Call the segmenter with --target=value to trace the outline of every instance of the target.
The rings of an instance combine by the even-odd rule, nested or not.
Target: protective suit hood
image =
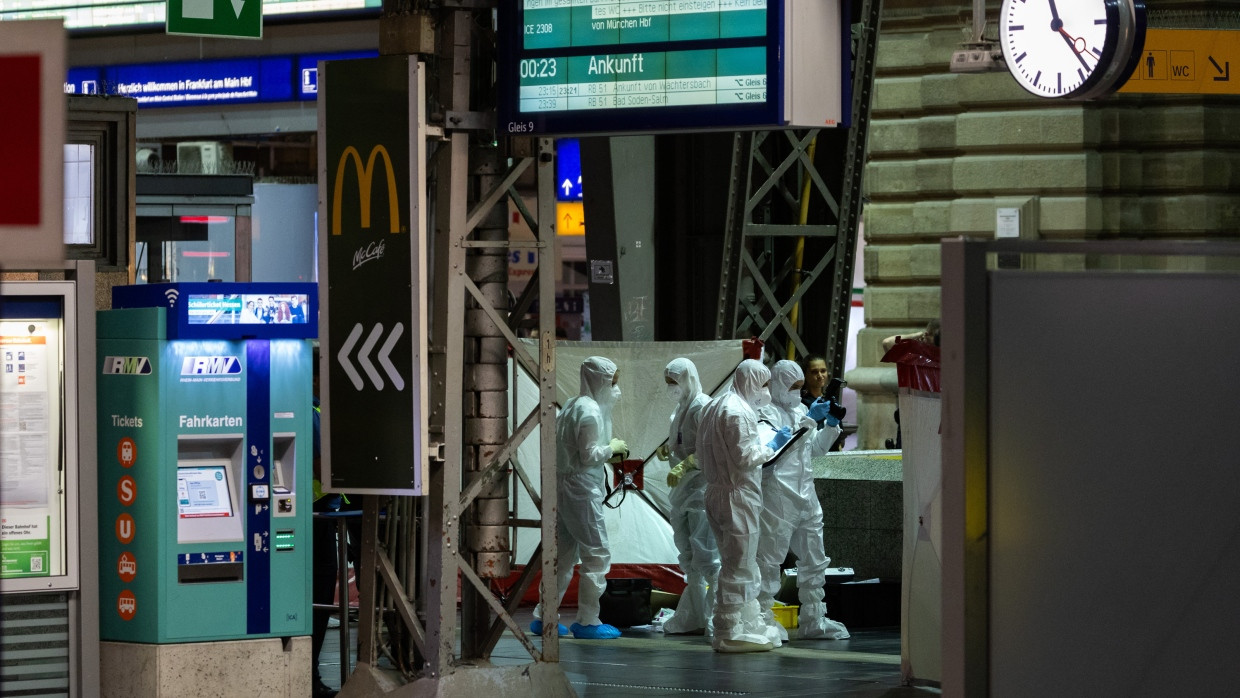
[[[761,362],[751,359],[746,359],[740,363],[733,377],[733,383],[732,390],[738,394],[752,408],[757,410],[769,403],[771,398],[769,390],[763,386],[771,379],[771,373]]]
[[[774,365],[771,370],[770,389],[773,401],[775,405],[784,409],[790,409],[800,404],[800,392],[791,390],[793,384],[804,380],[804,374],[800,366],[795,362],[788,360],[781,360]]]
[[[696,367],[691,361],[685,358],[676,358],[665,367],[665,377],[675,381],[681,388],[681,393],[678,402],[680,408],[686,408],[702,391],[700,380]]]
[[[582,364],[580,371],[580,395],[590,397],[602,406],[609,406],[615,403],[617,395],[612,389],[612,380],[617,370],[616,364],[608,358],[597,356],[588,357]]]

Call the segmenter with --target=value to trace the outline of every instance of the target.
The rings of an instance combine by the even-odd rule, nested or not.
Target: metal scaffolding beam
[[[497,681],[512,688],[504,695],[557,696],[573,693],[558,666],[559,640],[555,622],[536,642],[512,618],[518,602],[539,571],[543,598],[556,600],[555,375],[555,219],[554,144],[548,139],[511,144],[529,149],[523,157],[505,159],[481,125],[494,122],[492,114],[471,111],[471,88],[476,73],[491,75],[490,65],[475,65],[477,28],[491,12],[446,5],[438,22],[440,71],[435,101],[442,113],[471,118],[446,119],[438,146],[426,164],[433,174],[432,274],[430,339],[431,435],[439,450],[431,465],[429,496],[419,499],[365,500],[362,569],[358,570],[363,607],[359,616],[359,660],[370,671],[349,681],[350,691],[382,695],[374,666],[382,652],[405,678],[439,695],[473,696]],[[538,426],[541,493],[533,499],[541,514],[539,522],[522,521],[514,513],[508,486],[510,469],[524,486],[532,487],[531,477],[511,466],[517,447],[533,435]],[[506,600],[492,590],[491,580],[508,577],[515,526],[539,525],[543,540]],[[538,269],[519,303],[509,306],[506,255],[515,247],[538,250]],[[527,373],[538,383],[539,405],[527,415],[508,413],[507,365],[510,349],[518,371]],[[534,667],[489,667],[486,661],[505,630],[511,632],[530,654]],[[538,235],[535,243],[508,241],[506,201],[511,197]],[[537,338],[532,353],[512,332],[533,301],[541,299]],[[531,214],[515,191],[516,180],[533,169],[539,191],[537,214]],[[382,534],[380,509],[387,506]],[[463,601],[458,617],[458,587]]]
[[[787,345],[797,357],[823,352],[832,375],[843,374],[856,242],[862,205],[861,179],[864,168],[881,0],[863,0],[853,33],[851,125],[845,138],[837,147],[824,147],[826,130],[792,130],[736,133],[734,141],[721,274],[721,297],[717,308],[716,339],[759,337],[782,356]],[[809,346],[804,338],[806,314],[797,312],[807,298],[817,307],[828,306],[826,346]],[[815,259],[799,258],[800,249],[817,250]],[[841,172],[824,172],[822,162],[840,166]],[[800,238],[794,253],[786,238]],[[814,240],[827,241],[827,245],[805,245]]]

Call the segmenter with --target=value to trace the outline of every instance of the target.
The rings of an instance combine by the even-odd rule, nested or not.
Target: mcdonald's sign
[[[371,188],[376,160],[381,157],[385,169],[387,188],[389,232],[394,234],[401,232],[399,203],[396,176],[388,150],[382,145],[376,145],[371,149],[368,159],[363,164],[360,152],[352,144],[344,149],[336,165],[332,201],[332,218],[331,235],[341,235],[342,199],[346,168],[351,162],[356,172],[359,190],[360,228],[367,229],[371,228]]]
[[[319,73],[319,218],[326,234],[320,236],[319,270],[321,367],[323,485],[333,492],[423,494],[425,485],[422,433],[424,393],[421,373],[425,360],[425,227],[419,203],[424,196],[423,149],[414,135],[421,120],[420,67],[410,55],[321,62]],[[374,414],[383,414],[385,428],[375,429]]]

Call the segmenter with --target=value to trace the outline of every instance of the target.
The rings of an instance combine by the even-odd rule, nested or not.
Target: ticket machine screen
[[[213,466],[179,467],[177,477],[178,509],[180,518],[230,517],[234,514],[229,490],[227,466]]]

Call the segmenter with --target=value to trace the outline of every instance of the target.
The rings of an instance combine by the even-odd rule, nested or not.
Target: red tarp
[[[928,343],[915,340],[901,339],[880,360],[884,362],[897,364],[898,387],[937,393],[941,392],[940,365],[940,347]]]
[[[677,565],[659,564],[612,564],[607,578],[632,578],[651,579],[653,589],[681,595],[685,586],[684,576]],[[577,594],[578,576],[575,572],[561,605],[575,607],[577,603]],[[532,605],[538,602],[538,590],[541,573],[538,573],[522,601],[524,605]],[[510,576],[497,584],[506,589],[513,588],[523,568],[515,566]]]

